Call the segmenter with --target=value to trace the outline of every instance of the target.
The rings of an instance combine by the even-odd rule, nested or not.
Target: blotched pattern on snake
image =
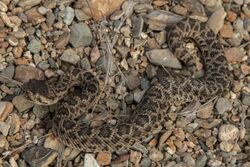
[[[205,74],[203,77],[195,79],[191,77],[187,77],[176,73],[172,74],[167,74],[163,77],[149,89],[135,111],[129,115],[117,117],[116,124],[111,124],[105,121],[101,126],[94,127],[86,118],[92,107],[91,103],[96,100],[99,90],[99,85],[98,81],[92,72],[84,71],[76,68],[71,71],[64,74],[58,78],[54,78],[44,81],[31,80],[24,84],[23,88],[27,96],[36,103],[43,105],[50,105],[58,102],[58,106],[53,121],[53,130],[55,133],[65,145],[87,152],[110,151],[114,151],[124,147],[130,147],[136,142],[141,142],[145,139],[155,130],[164,124],[167,120],[167,108],[172,105],[183,105],[189,102],[198,101],[205,102],[213,97],[220,95],[225,89],[229,87],[229,72],[222,47],[216,35],[205,24],[195,20],[187,19],[176,24],[172,29],[168,30],[168,46],[177,58],[187,64],[192,58],[184,46],[186,39],[191,39],[198,45],[204,65]]]

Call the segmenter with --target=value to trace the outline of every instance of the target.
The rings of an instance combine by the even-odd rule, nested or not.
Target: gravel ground
[[[136,0],[132,1],[120,0],[115,1],[107,0],[78,0],[0,0],[0,7],[0,158],[0,166],[11,167],[79,166],[86,167],[109,166],[115,167],[134,166],[151,167],[155,166],[174,167],[250,167],[250,42],[250,0]],[[100,80],[101,86],[105,90],[99,101],[98,107],[105,115],[105,110],[120,115],[133,110],[140,101],[146,91],[155,81],[156,72],[159,66],[174,69],[188,75],[203,75],[202,66],[197,60],[196,66],[189,69],[183,68],[181,64],[169,50],[166,41],[166,26],[179,21],[187,15],[192,18],[205,22],[220,37],[231,72],[235,76],[232,88],[221,97],[211,100],[205,104],[193,103],[187,106],[178,107],[172,106],[168,114],[169,119],[158,136],[151,136],[144,145],[135,144],[131,149],[118,150],[114,153],[105,152],[93,153],[85,153],[67,147],[63,149],[63,145],[51,132],[51,118],[54,108],[35,105],[20,94],[20,85],[30,79],[45,79],[60,75],[72,66],[94,71]],[[186,47],[196,55],[198,50],[192,43],[188,43]]]

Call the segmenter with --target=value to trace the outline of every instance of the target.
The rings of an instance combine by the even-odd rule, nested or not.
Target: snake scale
[[[213,97],[220,95],[230,85],[229,80],[229,72],[226,60],[225,60],[222,46],[219,41],[217,35],[203,23],[192,19],[186,19],[177,23],[174,28],[168,30],[167,41],[170,49],[178,59],[187,64],[192,58],[184,46],[186,39],[190,39],[197,43],[199,48],[204,65],[205,75],[200,78],[185,77],[179,74],[166,75],[148,89],[143,98],[134,111],[130,114],[122,116],[117,116],[115,125],[109,122],[105,122],[98,126],[91,126],[91,123],[86,119],[88,114],[91,113],[91,104],[96,98],[99,93],[99,83],[93,73],[76,68],[64,74],[59,77],[46,80],[31,80],[23,85],[23,90],[28,98],[38,104],[43,105],[59,104],[53,119],[53,131],[58,138],[66,145],[86,152],[111,151],[115,151],[123,147],[129,148],[136,142],[141,142],[147,138],[152,132],[164,124],[167,120],[167,108],[172,105],[183,105],[190,102],[196,101],[205,102]]]

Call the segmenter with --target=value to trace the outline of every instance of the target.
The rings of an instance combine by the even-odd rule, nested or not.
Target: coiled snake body
[[[141,142],[145,139],[155,130],[164,124],[167,120],[166,116],[167,108],[172,105],[181,105],[190,102],[196,101],[205,102],[213,97],[221,94],[229,85],[229,72],[222,47],[217,37],[211,30],[207,28],[205,24],[191,19],[187,19],[176,24],[174,28],[169,31],[167,38],[169,47],[178,59],[186,63],[190,62],[191,57],[184,46],[184,39],[190,38],[197,43],[203,59],[205,68],[205,76],[197,79],[186,77],[178,74],[168,75],[159,79],[160,80],[149,89],[135,111],[129,115],[117,117],[115,124],[105,122],[99,126],[92,126],[86,119],[92,103],[98,95],[99,89],[98,81],[91,72],[82,71],[81,69],[75,69],[61,76],[57,79],[51,79],[44,81],[31,80],[23,85],[27,96],[36,103],[44,105],[49,105],[55,103],[59,103],[53,121],[53,130],[63,143],[71,147],[87,152],[110,151],[115,151],[123,147],[130,147],[136,142]]]

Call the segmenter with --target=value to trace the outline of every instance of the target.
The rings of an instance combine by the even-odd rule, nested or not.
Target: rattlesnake
[[[184,46],[184,39],[192,39],[198,46],[201,53],[204,64],[205,73],[204,77],[198,78],[187,77],[176,73],[172,74],[166,73],[164,77],[160,77],[157,83],[151,86],[135,110],[129,115],[115,117],[116,123],[105,122],[98,126],[92,126],[87,117],[91,111],[92,103],[96,98],[99,92],[99,82],[91,71],[85,71],[76,68],[62,75],[58,78],[54,78],[44,81],[31,80],[23,85],[23,89],[28,97],[36,103],[43,105],[48,105],[58,103],[58,107],[53,120],[53,131],[65,145],[87,152],[110,151],[115,151],[123,147],[129,147],[137,142],[141,142],[147,138],[155,130],[164,125],[167,120],[167,108],[172,105],[183,105],[189,102],[198,101],[205,102],[213,97],[220,95],[230,85],[229,78],[229,72],[222,47],[217,37],[204,23],[191,19],[186,19],[177,23],[174,28],[170,29],[167,36],[168,46],[178,59],[186,63],[190,61],[191,57]]]

